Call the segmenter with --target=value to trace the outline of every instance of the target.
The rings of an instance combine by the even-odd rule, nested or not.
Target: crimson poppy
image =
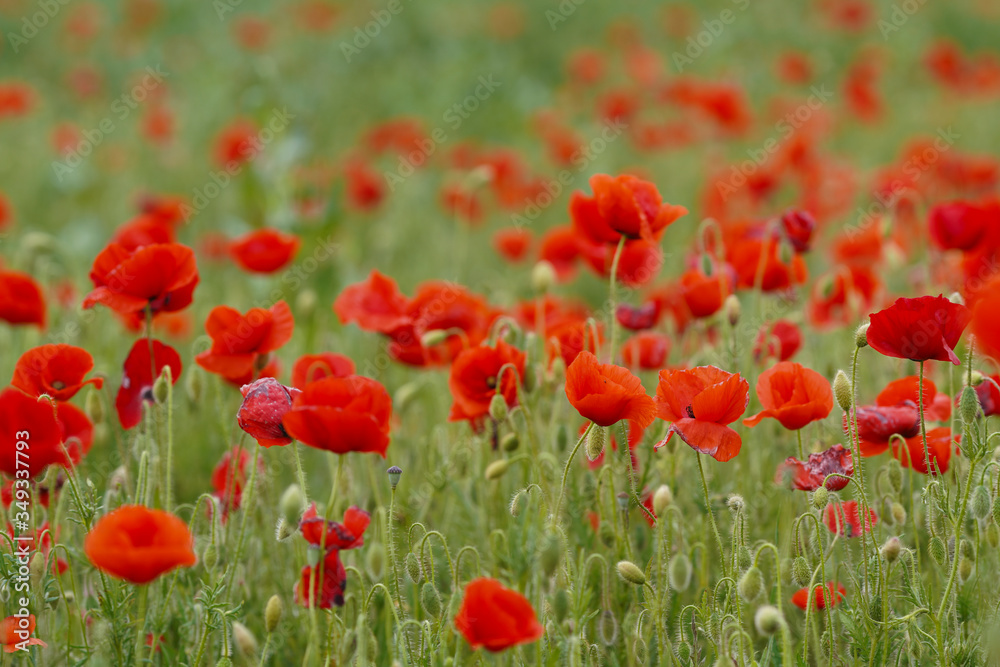
[[[727,266],[713,267],[711,274],[706,274],[701,267],[689,269],[681,276],[680,285],[684,299],[692,315],[696,318],[706,318],[712,316],[721,309],[726,298],[732,293],[734,282],[731,269]]]
[[[184,521],[172,514],[138,505],[125,505],[101,517],[86,536],[83,548],[90,562],[100,570],[114,577],[135,584],[147,584],[164,574],[180,567],[191,567],[197,562],[193,547],[193,537]]]
[[[302,387],[309,383],[329,376],[340,377],[346,377],[355,374],[355,365],[351,359],[343,355],[330,352],[302,355],[292,367],[291,383],[293,387]]]
[[[498,652],[517,645],[534,642],[541,638],[545,631],[528,600],[521,594],[505,587],[495,579],[482,577],[470,581],[466,586],[462,604],[454,620],[456,627],[473,649],[483,647],[492,652]]]
[[[665,445],[676,433],[684,442],[697,451],[711,456],[721,462],[727,462],[739,453],[742,443],[739,434],[727,426],[741,417],[749,402],[749,383],[737,373],[732,374],[713,366],[703,366],[690,369],[660,371],[656,397],[659,418],[673,423],[666,437],[657,447]]]
[[[760,375],[756,387],[756,393],[764,409],[752,417],[742,420],[745,425],[753,427],[765,418],[770,417],[778,420],[784,428],[791,430],[799,430],[811,422],[823,419],[831,412],[833,405],[833,395],[829,382],[819,373],[794,362],[780,362]]]
[[[594,196],[588,197],[581,192],[574,193],[569,207],[574,226],[583,236],[598,244],[616,244],[622,236],[631,239],[642,239],[648,242],[658,242],[668,226],[688,212],[686,208],[664,203],[655,185],[630,175],[611,176],[603,174],[596,174],[589,179]]]
[[[0,319],[12,325],[32,324],[44,329],[46,322],[46,304],[41,289],[34,279],[29,275],[13,271],[5,271],[0,268]]]
[[[349,507],[345,512],[342,522],[328,521],[318,515],[316,504],[312,503],[302,516],[300,522],[300,530],[304,539],[310,544],[316,547],[324,547],[327,552],[334,550],[347,550],[361,547],[364,543],[363,536],[371,520],[369,513],[355,506]]]
[[[1000,375],[993,375],[985,377],[983,382],[974,388],[985,417],[993,416],[1000,413]],[[960,395],[956,399],[956,405],[960,399]]]
[[[824,484],[829,491],[840,491],[848,485],[854,470],[851,452],[838,443],[823,452],[810,454],[806,462],[790,457],[778,467],[775,482],[780,484],[789,478],[793,489],[807,491],[814,491]],[[847,477],[826,477],[833,473],[838,473]]]
[[[256,439],[259,445],[266,447],[287,445],[292,441],[282,423],[283,418],[291,408],[293,399],[301,393],[299,389],[292,387],[286,387],[273,378],[266,376],[240,388],[244,399],[237,416],[238,426],[248,434]]]
[[[146,310],[154,314],[163,311],[171,312],[183,309],[191,303],[194,290],[199,280],[194,254],[190,248],[176,243],[154,244],[131,250],[116,243],[110,243],[96,258],[90,273],[90,277],[95,287],[84,299],[83,306],[86,310],[100,303],[122,314],[129,314]]]
[[[641,332],[632,336],[624,342],[621,351],[622,359],[626,367],[647,370],[658,369],[664,367],[670,348],[670,340],[666,335],[653,332]]]
[[[294,396],[292,409],[285,414],[282,423],[289,436],[309,446],[339,454],[355,451],[377,453],[384,458],[389,442],[389,423],[392,405],[388,393],[380,383],[367,377],[351,376],[347,378],[328,377],[306,385],[301,394]]]
[[[18,471],[27,470],[29,477],[37,477],[51,464],[66,467],[79,462],[93,443],[93,426],[84,412],[69,403],[58,403],[54,406],[50,401],[37,399],[14,388],[8,388],[0,392],[0,434],[5,445],[0,450],[0,470],[11,477],[18,477]]]
[[[626,329],[634,331],[641,331],[655,327],[661,317],[661,307],[657,301],[651,300],[640,306],[633,306],[629,304],[620,304],[616,307],[615,316],[618,323]]]
[[[489,415],[491,400],[498,394],[503,397],[507,406],[512,407],[518,404],[518,386],[523,380],[525,364],[525,353],[499,339],[494,347],[481,346],[464,350],[452,363],[449,381],[453,402],[448,421],[468,421],[477,430]],[[505,369],[502,378],[498,375],[502,368],[507,365],[511,366]]]
[[[5,653],[13,653],[21,651],[27,651],[27,646],[35,646],[48,647],[45,642],[37,638],[29,636],[36,630],[36,617],[32,614],[25,616],[9,616],[0,622],[0,642]]]
[[[763,326],[758,333],[754,348],[754,358],[758,361],[768,357],[775,358],[780,362],[786,361],[793,357],[801,347],[803,338],[801,331],[797,325],[787,320],[776,320],[772,324]]]
[[[339,550],[335,549],[329,551],[320,563],[314,567],[304,566],[301,572],[300,580],[295,589],[296,602],[301,606],[327,609],[344,604],[344,592],[346,588],[347,580],[346,571],[339,557]]]
[[[797,210],[790,210],[783,215],[780,220],[783,234],[797,253],[805,253],[810,249],[813,233],[816,227],[816,220],[809,211]]]
[[[130,220],[117,229],[110,242],[120,245],[128,251],[133,251],[144,246],[156,244],[168,244],[175,243],[176,239],[172,224],[165,223],[161,218],[151,215],[142,214]]]
[[[972,331],[975,336],[976,346],[981,352],[994,358],[1000,358],[1000,277],[994,279],[983,288],[982,295],[975,303],[972,324]]]
[[[820,584],[815,587],[810,596],[810,591],[806,588],[801,589],[794,594],[792,598],[792,603],[796,606],[805,611],[811,606],[814,609],[822,609],[835,606],[846,596],[846,590],[844,586],[830,582],[825,585]]]
[[[877,396],[875,403],[879,406],[917,405],[920,397],[918,376],[908,376],[890,382]],[[935,384],[929,378],[924,378],[923,401],[925,418],[932,421],[946,421],[950,419],[951,413],[951,402],[949,396],[938,392]]]
[[[923,436],[919,434],[906,439],[903,445],[897,440],[891,441],[893,457],[897,459],[904,468],[910,468],[924,475],[934,474],[935,475],[947,472],[952,451],[952,443],[957,443],[960,439],[958,435],[952,436],[950,428],[946,427],[937,427],[926,432],[927,450],[925,455]],[[928,466],[928,457],[931,468],[929,473]]]
[[[938,247],[944,250],[956,249],[963,251],[973,250],[985,236],[992,222],[989,207],[966,201],[956,201],[937,204],[931,208],[929,215],[930,238]]]
[[[35,397],[45,394],[59,401],[70,400],[85,384],[92,384],[99,390],[103,385],[103,379],[98,377],[84,380],[84,376],[93,368],[93,360],[90,354],[81,348],[64,344],[50,344],[30,349],[21,356],[16,364],[12,381],[13,386]]]
[[[876,456],[886,451],[893,435],[899,435],[905,438],[912,437],[920,432],[919,412],[916,405],[910,402],[894,406],[861,406],[856,408],[857,436],[862,457]],[[849,432],[848,416],[846,414],[843,419],[845,433]]]
[[[526,257],[530,249],[532,241],[532,236],[530,232],[525,229],[514,227],[497,231],[494,235],[493,240],[493,244],[500,255],[510,262],[516,262],[520,261]]]
[[[238,266],[248,272],[268,274],[279,271],[287,266],[295,257],[301,244],[298,237],[274,229],[266,228],[253,231],[233,241],[229,247],[230,255]]]
[[[961,362],[954,350],[971,318],[970,310],[939,295],[914,298],[899,298],[888,308],[870,315],[871,324],[867,334],[868,343],[875,350],[886,356],[922,362],[929,360],[949,361],[958,366]]]
[[[242,385],[258,377],[275,375],[277,363],[272,360],[272,353],[290,340],[294,327],[294,319],[290,309],[284,301],[277,301],[270,309],[252,308],[244,316],[230,306],[217,306],[211,311],[205,325],[207,332],[212,339],[212,348],[197,355],[196,360],[199,366],[222,377],[231,383]]]
[[[402,325],[406,318],[407,299],[400,291],[395,280],[373,269],[366,280],[349,286],[342,290],[333,304],[333,309],[342,323],[354,322],[363,330],[388,334],[394,331]]]
[[[234,511],[240,508],[243,490],[248,478],[251,461],[251,455],[241,447],[234,447],[223,455],[213,470],[211,480],[214,495],[219,501],[222,511],[222,518],[224,522],[230,511]],[[258,461],[259,470],[263,470],[263,461]]]
[[[131,429],[141,421],[143,404],[153,401],[152,389],[156,380],[162,373],[165,367],[170,367],[172,380],[174,384],[178,381],[182,368],[179,354],[171,347],[158,341],[140,338],[132,347],[123,365],[123,379],[116,398],[116,409],[123,429]],[[149,355],[152,347],[152,361]]]
[[[862,527],[861,508],[857,501],[853,501],[830,503],[824,511],[823,518],[825,524],[831,532],[850,538],[860,536],[864,533],[871,532],[873,526],[879,520],[874,510],[868,509],[869,517]]]
[[[548,230],[541,238],[539,244],[539,259],[549,262],[555,270],[557,278],[560,282],[565,282],[571,279],[575,274],[577,262],[581,253],[581,244],[576,232],[571,226],[560,226]]]
[[[624,368],[616,365],[599,363],[596,356],[588,351],[582,351],[567,369],[565,386],[567,398],[582,416],[603,427],[611,426],[625,419],[632,421],[641,428],[649,426],[657,415],[654,400],[647,395],[639,378]]]

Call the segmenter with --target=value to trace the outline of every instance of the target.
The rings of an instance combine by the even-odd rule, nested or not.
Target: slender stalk
[[[134,651],[135,661],[135,665],[142,665],[142,660],[143,632],[145,625],[145,620],[148,592],[149,585],[139,585],[139,606],[136,624],[136,635]]]
[[[618,330],[618,325],[616,315],[616,292],[617,272],[622,252],[626,241],[626,237],[622,236],[616,248],[612,262],[610,279],[609,300],[609,324],[611,333],[609,355],[609,361],[614,364]]]
[[[796,430],[798,445],[799,458],[801,461],[805,461],[804,452],[802,433],[801,429]]]
[[[619,423],[623,441],[622,449],[626,452],[626,457],[628,464],[628,477],[630,494],[637,505],[652,523],[656,524],[657,518],[642,502],[637,491],[635,481],[635,474],[632,459],[632,453],[629,446],[627,429],[625,420],[621,420]]]
[[[970,467],[959,515],[958,520],[955,525],[955,550],[950,575],[935,618],[939,664],[946,664],[943,630],[943,615],[948,604],[952,587],[955,580],[960,559],[959,554],[961,538],[971,490],[973,483],[977,460],[970,460]]]
[[[165,496],[164,509],[169,512],[172,507],[172,478],[173,456],[173,442],[174,442],[172,425],[173,415],[173,380],[172,371],[169,365],[163,367],[167,378],[167,422],[166,426],[167,434],[166,471]]]
[[[720,558],[723,566],[723,575],[729,577],[729,569],[722,540],[715,520],[714,513],[712,509],[702,462],[702,454],[696,454],[706,505],[706,509],[713,532],[716,540]]]
[[[296,468],[297,481],[304,495],[308,498],[308,492],[306,482],[306,478],[301,459],[297,441],[293,440],[291,446],[294,456]]]
[[[921,433],[926,469],[928,475],[932,475],[932,469],[930,463],[926,431],[926,424],[924,410],[924,370],[925,362],[921,361],[919,367],[918,404]]]

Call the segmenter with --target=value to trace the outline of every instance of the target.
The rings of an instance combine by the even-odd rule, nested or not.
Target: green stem
[[[954,555],[950,575],[935,618],[938,650],[938,658],[939,664],[946,664],[943,631],[943,617],[956,576],[960,557],[960,543],[971,489],[973,484],[977,460],[970,460],[970,467],[959,516],[955,528]]]
[[[799,458],[801,461],[805,461],[802,435],[802,431],[803,430],[799,429],[796,431],[797,435]]]
[[[713,532],[715,536],[719,552],[720,560],[723,566],[723,575],[729,577],[729,569],[722,540],[714,517],[714,513],[712,509],[702,462],[702,454],[696,454],[702,485],[706,503],[706,509]]]
[[[139,585],[139,607],[136,625],[136,635],[134,653],[136,665],[141,665],[143,661],[141,648],[144,644],[143,639],[143,632],[145,624],[145,619],[148,591],[148,585]]]
[[[592,429],[595,423],[591,422],[579,439],[568,458],[564,468],[560,487],[560,491],[553,515],[553,522],[558,522],[560,517],[562,503],[564,495],[571,464],[583,443]]]
[[[614,364],[618,330],[618,325],[616,315],[616,284],[617,272],[622,252],[626,242],[626,237],[622,236],[619,241],[614,254],[611,269],[609,299],[609,321],[611,336],[610,340],[609,361]]]

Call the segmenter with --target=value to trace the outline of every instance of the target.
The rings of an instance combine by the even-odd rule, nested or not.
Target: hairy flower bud
[[[279,503],[280,507],[281,516],[289,526],[297,527],[306,506],[306,499],[301,487],[293,483],[286,488],[282,495]]]
[[[823,509],[827,506],[829,499],[829,492],[825,486],[821,486],[813,492],[812,501],[813,506],[817,509]]]
[[[655,492],[653,498],[653,504],[654,512],[658,517],[663,515],[666,510],[673,502],[673,496],[670,487],[664,484],[658,487]]]
[[[515,451],[519,448],[520,442],[518,434],[514,432],[509,432],[504,435],[501,440],[500,445],[503,451],[510,453]]]
[[[833,385],[834,394],[841,409],[846,412],[850,411],[854,404],[852,384],[846,373],[842,370],[838,370]]]
[[[975,389],[970,386],[966,386],[962,392],[959,403],[959,412],[964,424],[971,424],[975,422],[981,411],[981,406]]]
[[[973,489],[969,505],[969,512],[972,518],[979,520],[987,518],[991,512],[991,499],[989,490],[984,485],[979,485]]]
[[[898,502],[893,502],[890,509],[890,514],[895,525],[904,525],[907,517],[905,508]]]
[[[903,477],[901,465],[898,460],[892,458],[887,467],[887,472],[890,484],[896,494],[901,492],[903,481]]]
[[[806,560],[803,556],[799,556],[793,561],[792,570],[793,581],[797,586],[804,587],[808,585],[811,578],[811,572],[808,564]]]
[[[605,428],[595,425],[591,427],[587,437],[586,448],[586,455],[590,461],[596,460],[603,452],[605,448],[607,440],[607,432]]]
[[[855,343],[857,348],[864,348],[868,346],[867,333],[871,323],[865,323],[858,327],[855,333]]]
[[[555,283],[557,277],[555,269],[551,263],[545,260],[541,260],[535,264],[532,270],[531,279],[533,288],[537,293],[542,294],[548,292]]]
[[[507,471],[510,465],[509,459],[499,459],[494,461],[488,465],[485,471],[485,478],[488,480],[496,480],[503,476]]]
[[[273,633],[277,627],[281,619],[283,612],[283,603],[281,598],[277,595],[272,595],[266,604],[265,613],[265,627],[268,634]]]
[[[935,536],[930,539],[928,550],[930,554],[935,562],[940,566],[944,566],[946,563],[946,552],[944,543],[939,536]]]
[[[889,563],[895,562],[899,557],[901,549],[901,543],[898,537],[893,536],[882,545],[881,552],[882,557]]]
[[[405,569],[410,580],[414,583],[419,583],[422,578],[422,571],[419,560],[413,552],[409,552],[404,559],[404,563]]]
[[[644,573],[635,563],[626,560],[618,561],[617,570],[622,579],[630,583],[641,586],[645,584],[646,578]]]
[[[500,393],[496,393],[492,398],[489,405],[489,413],[491,418],[497,422],[504,422],[509,414],[508,406],[505,397]]]
[[[741,304],[738,297],[734,294],[730,294],[726,298],[723,305],[723,310],[731,327],[735,327],[738,323],[741,316]]]
[[[759,634],[766,636],[772,636],[778,632],[784,623],[784,619],[781,613],[776,607],[768,605],[764,605],[757,610],[754,620],[755,626]]]
[[[742,599],[746,602],[752,602],[760,596],[764,589],[763,575],[761,571],[758,567],[750,567],[744,574],[739,581],[738,586],[738,591]]]
[[[421,606],[427,614],[435,618],[439,617],[442,611],[442,604],[440,596],[436,588],[432,582],[428,581],[423,584],[420,595]]]
[[[668,575],[670,586],[677,591],[684,591],[689,587],[692,575],[692,566],[690,560],[686,554],[682,552],[675,555],[670,561],[668,567]]]

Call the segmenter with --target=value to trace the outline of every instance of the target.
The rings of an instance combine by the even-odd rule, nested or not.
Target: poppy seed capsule
[[[775,607],[768,605],[764,605],[757,610],[754,620],[755,626],[759,634],[766,636],[772,636],[778,632],[784,622],[781,612]]]
[[[975,519],[979,520],[984,519],[990,515],[991,511],[991,500],[989,491],[984,485],[979,485],[973,489],[969,507],[970,515]]]
[[[588,434],[586,446],[586,455],[590,461],[596,460],[603,452],[605,448],[607,439],[607,430],[603,427],[594,425]]]
[[[626,560],[618,561],[617,568],[618,572],[621,578],[627,582],[640,586],[646,584],[646,578],[644,573],[636,564]]]
[[[846,373],[842,370],[838,370],[833,385],[834,394],[841,409],[846,412],[850,411],[853,406],[853,388],[851,382]]]
[[[764,590],[763,575],[760,569],[756,567],[750,567],[741,578],[738,584],[738,592],[745,602],[751,602],[756,599]]]
[[[960,416],[965,424],[971,424],[975,422],[980,413],[981,409],[978,397],[975,389],[970,386],[966,386],[963,390],[960,398],[959,405]]]
[[[538,294],[543,294],[549,291],[555,282],[557,277],[556,272],[552,264],[544,259],[535,264],[532,270],[531,279],[533,288]]]
[[[265,608],[265,628],[268,634],[273,633],[277,627],[281,619],[283,612],[283,603],[281,599],[278,595],[272,595],[268,601]]]
[[[499,459],[488,465],[485,471],[485,478],[490,481],[498,479],[504,475],[510,466],[508,459]]]
[[[881,549],[881,556],[889,563],[893,563],[898,559],[901,549],[901,543],[898,537],[894,536],[885,542]]]
[[[673,499],[672,493],[668,485],[663,484],[658,487],[653,497],[653,504],[654,512],[657,516],[661,516],[672,503]]]
[[[392,490],[395,490],[398,485],[401,476],[403,471],[400,467],[396,466],[392,466],[387,469],[387,474]]]
[[[857,348],[864,348],[868,346],[867,333],[871,323],[865,323],[858,327],[855,333],[855,343]]]

